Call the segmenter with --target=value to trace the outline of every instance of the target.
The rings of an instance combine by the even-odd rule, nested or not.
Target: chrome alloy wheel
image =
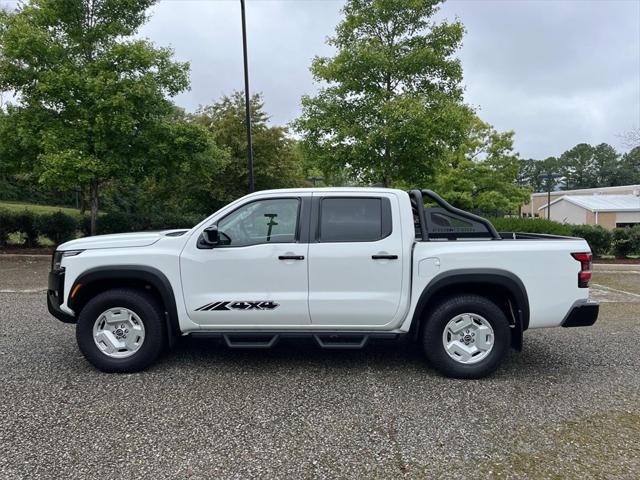
[[[452,318],[447,324],[443,332],[442,340],[445,350],[449,356],[457,362],[464,364],[473,364],[481,361],[489,355],[493,348],[495,337],[493,329],[488,321],[483,317],[474,313],[463,313]]]
[[[136,313],[126,308],[120,307],[113,307],[100,314],[94,323],[93,332],[93,338],[96,345],[102,353],[111,358],[126,358],[136,353],[143,344],[145,336],[145,331],[144,324]]]

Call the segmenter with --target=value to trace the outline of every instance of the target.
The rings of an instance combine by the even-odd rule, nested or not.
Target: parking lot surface
[[[283,343],[271,351],[234,351],[208,340],[185,339],[148,371],[127,375],[100,374],[87,363],[76,348],[73,325],[64,325],[47,314],[44,294],[49,258],[0,257],[0,479],[60,478],[328,478],[585,478],[640,479],[640,297],[634,287],[640,284],[640,270],[596,272],[594,296],[603,301],[600,318],[594,327],[527,331],[523,353],[512,353],[504,367],[488,380],[462,381],[443,378],[426,366],[420,351],[409,342],[372,345],[362,351],[323,351],[310,344]]]

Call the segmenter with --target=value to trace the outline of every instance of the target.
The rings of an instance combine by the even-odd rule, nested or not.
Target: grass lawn
[[[15,212],[20,212],[26,210],[30,211],[36,214],[53,213],[59,211],[77,218],[81,218],[81,215],[79,211],[73,208],[53,206],[35,204],[20,202],[0,201],[0,207]]]

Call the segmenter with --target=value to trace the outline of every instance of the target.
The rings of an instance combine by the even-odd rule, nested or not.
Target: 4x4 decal
[[[221,311],[238,310],[242,311],[251,310],[274,310],[280,305],[272,301],[219,301],[217,302],[213,302],[202,306],[196,309],[196,311]]]

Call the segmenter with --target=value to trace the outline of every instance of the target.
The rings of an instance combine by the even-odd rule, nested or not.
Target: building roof
[[[551,196],[566,195],[570,195],[576,193],[584,195],[599,193],[620,192],[632,192],[636,190],[640,190],[640,184],[633,184],[629,185],[615,186],[568,190],[555,190],[551,191]],[[548,196],[548,192],[536,192],[531,194],[532,197]]]
[[[640,212],[640,196],[632,195],[581,195],[579,196],[565,195],[551,202],[550,205],[552,205],[563,200],[567,201],[592,212],[609,212],[632,211],[636,211]],[[539,208],[540,211],[548,207],[546,204]]]

